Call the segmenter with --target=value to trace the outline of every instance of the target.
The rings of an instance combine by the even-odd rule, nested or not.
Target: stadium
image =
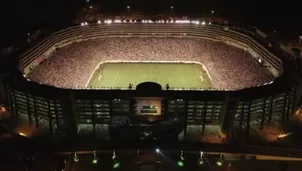
[[[71,135],[92,136],[102,139],[131,141],[136,140],[188,140],[201,141],[206,134],[209,142],[222,143],[235,137],[238,132],[248,135],[271,126],[285,131],[288,126],[290,116],[297,109],[299,101],[295,84],[295,72],[294,56],[279,45],[267,39],[265,34],[256,28],[248,29],[230,25],[193,20],[122,20],[105,20],[94,23],[84,22],[80,25],[67,28],[53,33],[21,55],[18,70],[8,79],[7,86],[9,105],[12,115],[25,123],[32,124],[35,130],[45,133],[53,133],[59,130]]]

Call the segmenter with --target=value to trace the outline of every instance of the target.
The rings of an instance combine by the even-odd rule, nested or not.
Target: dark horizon
[[[299,16],[299,7],[294,3],[287,3],[277,1],[273,3],[268,3],[259,0],[240,2],[239,0],[226,2],[219,0],[205,1],[201,2],[196,0],[179,1],[165,0],[160,1],[156,0],[144,2],[143,3],[137,0],[127,0],[120,2],[116,0],[104,1],[95,0],[94,3],[100,4],[101,10],[105,13],[125,12],[127,5],[131,6],[131,10],[136,11],[140,11],[148,13],[161,13],[170,11],[170,6],[173,5],[175,14],[189,15],[193,14],[202,16],[211,15],[211,10],[215,11],[215,15],[219,16],[248,25],[257,27],[266,32],[273,32],[274,30],[284,39],[298,39],[298,36],[302,34],[302,17]],[[1,39],[5,44],[12,43],[17,40],[28,32],[41,28],[47,28],[57,25],[61,25],[70,23],[72,19],[75,19],[77,11],[86,4],[86,0],[30,0],[26,1],[18,0],[11,1],[1,2],[1,14],[1,20],[4,31],[1,32]]]

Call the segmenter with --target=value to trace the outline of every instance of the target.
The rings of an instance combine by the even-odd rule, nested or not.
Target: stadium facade
[[[29,123],[34,123],[35,127],[40,127],[43,121],[50,133],[60,129],[71,135],[76,135],[82,124],[92,128],[91,135],[98,136],[97,128],[102,127],[111,139],[119,138],[130,139],[141,139],[142,133],[147,134],[151,133],[158,139],[166,139],[177,138],[181,131],[185,135],[190,133],[189,126],[200,126],[202,132],[207,125],[218,125],[221,132],[228,137],[235,131],[239,130],[247,135],[255,129],[261,129],[265,126],[274,125],[281,127],[286,130],[290,116],[297,108],[299,100],[298,91],[295,85],[295,72],[294,57],[279,46],[269,41],[265,35],[258,29],[248,30],[232,26],[196,22],[192,23],[172,23],[164,21],[160,23],[144,23],[138,20],[137,23],[118,23],[88,24],[84,23],[80,26],[75,26],[53,33],[21,56],[18,70],[9,77],[6,88],[7,89],[9,109],[15,118],[26,117]],[[105,37],[193,37],[223,42],[245,50],[252,54],[256,61],[261,60],[261,64],[269,70],[276,78],[274,82],[235,91],[195,90],[169,90],[154,83],[143,83],[132,89],[104,89],[100,90],[86,89],[66,89],[49,86],[30,81],[25,77],[28,73],[58,49],[69,45],[73,43]],[[135,115],[136,99],[155,99],[161,102],[161,117],[151,117]],[[121,124],[117,121],[121,118],[127,118],[136,121],[131,124]],[[122,136],[127,134],[127,137]]]

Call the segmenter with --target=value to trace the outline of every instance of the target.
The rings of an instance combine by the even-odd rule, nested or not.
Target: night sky
[[[130,5],[132,10],[143,11],[149,13],[162,13],[170,10],[170,6],[173,5],[175,13],[184,14],[206,14],[211,15],[211,10],[215,10],[215,15],[221,16],[253,26],[256,26],[264,31],[269,32],[276,30],[279,35],[287,35],[291,38],[298,38],[298,35],[302,35],[302,11],[299,16],[300,5],[298,4],[299,0],[283,1],[255,0],[251,1],[247,0],[231,0],[227,1],[219,0],[178,0],[180,1],[167,0],[97,0],[101,6],[101,10],[108,13],[111,12],[122,12],[126,10],[126,6]],[[56,25],[65,25],[71,22],[79,8],[85,4],[85,0],[2,0],[0,2],[1,24],[2,30],[0,36],[2,42],[11,42],[23,36],[29,31],[33,31],[40,28],[54,27]]]

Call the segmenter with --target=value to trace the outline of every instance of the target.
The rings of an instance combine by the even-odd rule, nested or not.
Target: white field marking
[[[99,82],[102,77],[102,75],[99,75],[98,80]]]
[[[203,76],[201,70],[200,72],[200,76],[199,76],[202,82],[204,82]]]
[[[91,80],[95,72],[99,67],[100,65],[104,63],[105,62],[101,62],[97,64],[89,78],[86,83],[85,85],[86,89]]]

